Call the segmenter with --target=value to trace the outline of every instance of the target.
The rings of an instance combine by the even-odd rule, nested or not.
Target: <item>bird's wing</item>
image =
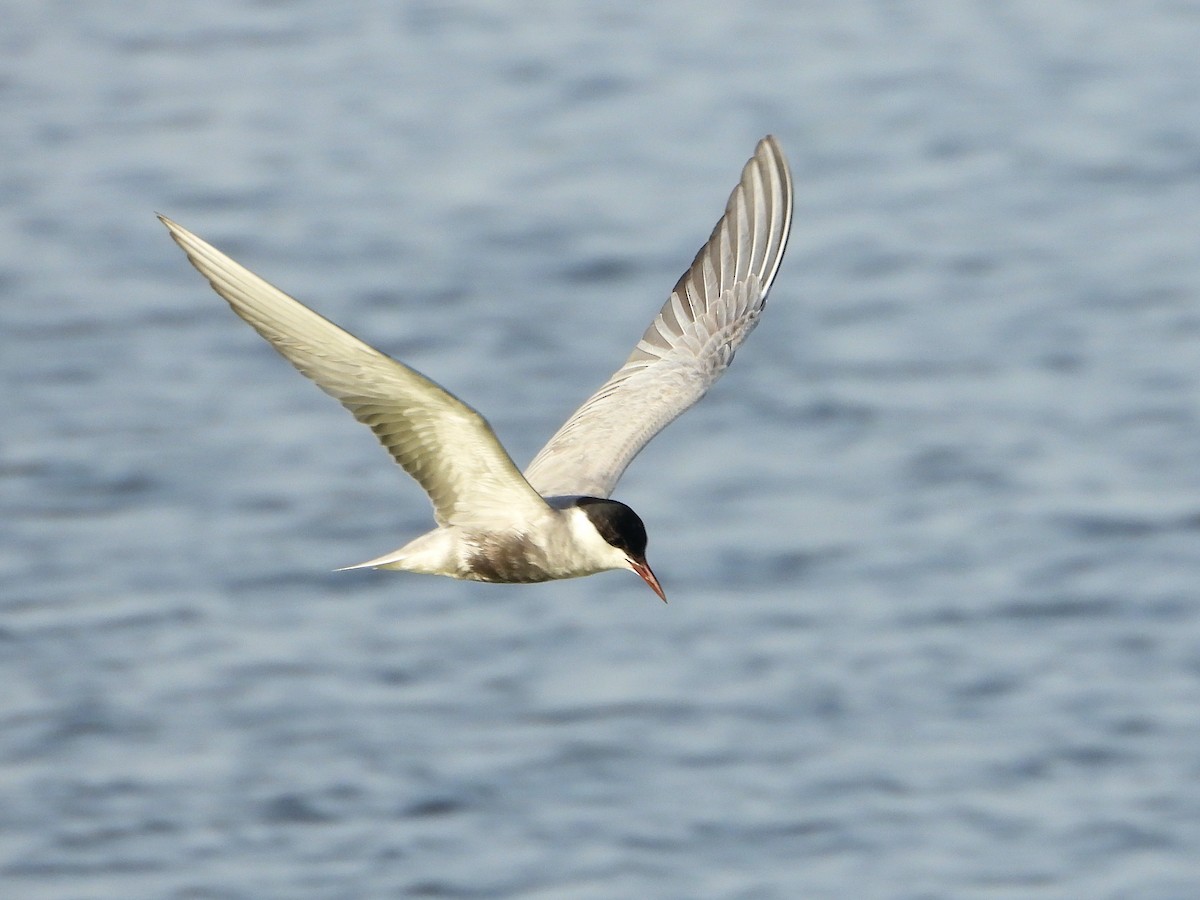
[[[190,261],[237,313],[302,373],[346,407],[361,422],[369,426],[398,463],[419,483],[430,497],[439,525],[493,525],[545,513],[546,504],[523,478],[483,416],[416,371],[384,355],[290,297],[176,223],[159,216]]]
[[[786,247],[792,215],[792,182],[788,164],[775,138],[768,135],[758,144],[711,235],[623,366],[569,418],[529,465],[524,476],[537,491],[545,496],[574,494],[608,497],[629,463],[654,436],[705,394],[732,361],[734,353],[757,323]]]

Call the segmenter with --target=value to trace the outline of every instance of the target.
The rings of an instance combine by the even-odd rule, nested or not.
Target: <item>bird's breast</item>
[[[467,543],[462,561],[463,571],[462,577],[477,581],[497,583],[533,583],[551,580],[557,577],[547,566],[546,554],[536,541],[523,533],[475,534]]]

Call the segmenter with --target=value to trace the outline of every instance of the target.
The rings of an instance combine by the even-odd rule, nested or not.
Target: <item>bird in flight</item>
[[[623,365],[566,421],[522,474],[481,414],[417,371],[381,353],[265,281],[169,218],[159,217],[193,265],[238,314],[294,366],[370,428],[399,465],[421,485],[433,504],[436,527],[392,552],[347,568],[379,568],[498,583],[533,583],[626,568],[638,574],[665,603],[666,595],[646,560],[647,534],[642,520],[628,505],[609,498],[627,465],[657,433],[695,403],[714,385],[758,320],[785,251],[792,215],[792,182],[788,164],[774,136],[760,140],[713,231]]]

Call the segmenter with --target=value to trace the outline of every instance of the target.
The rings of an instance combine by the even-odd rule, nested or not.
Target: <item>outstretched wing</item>
[[[577,494],[608,498],[628,464],[655,435],[707,393],[731,362],[735,352],[756,324],[786,248],[792,214],[792,183],[788,164],[775,138],[769,135],[759,142],[711,235],[623,366],[569,418],[530,464],[524,476],[537,491],[545,496]]]
[[[361,422],[369,426],[398,463],[419,483],[430,497],[438,524],[488,525],[536,516],[547,508],[543,500],[522,477],[483,416],[416,371],[384,355],[263,280],[178,224],[159,217],[194,266],[233,310],[300,371],[346,407]]]

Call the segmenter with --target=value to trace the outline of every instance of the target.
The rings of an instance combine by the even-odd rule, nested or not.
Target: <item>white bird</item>
[[[583,576],[611,569],[632,569],[665,601],[665,593],[646,561],[647,535],[642,521],[630,507],[608,498],[628,464],[658,432],[700,399],[720,376],[757,322],[785,251],[792,215],[792,182],[787,162],[775,138],[760,140],[711,235],[623,365],[563,424],[522,475],[482,415],[421,374],[371,347],[260,278],[175,222],[159,217],[194,266],[235,311],[291,363],[371,429],[393,457],[430,495],[437,527],[392,552],[348,568],[375,568],[418,572],[486,582],[527,583]]]

